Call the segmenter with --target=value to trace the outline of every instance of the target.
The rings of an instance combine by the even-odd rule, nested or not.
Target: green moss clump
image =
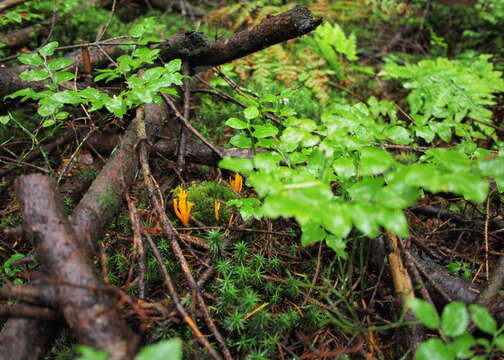
[[[223,183],[204,181],[204,182],[193,184],[187,189],[189,201],[195,204],[191,212],[191,216],[200,221],[206,225],[213,226],[225,224],[228,222],[233,209],[225,204],[228,200],[237,199],[236,195],[227,185]],[[214,206],[215,201],[220,202],[219,216],[220,220],[216,220]]]

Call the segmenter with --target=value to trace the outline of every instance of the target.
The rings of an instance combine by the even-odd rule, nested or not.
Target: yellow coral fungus
[[[240,174],[236,173],[234,179],[230,180],[230,184],[234,191],[238,193],[240,193],[243,187],[243,178]]]
[[[195,204],[191,202],[187,201],[187,193],[184,189],[180,188],[176,199],[173,200],[173,206],[176,216],[180,219],[184,226],[188,226],[190,218],[191,209]]]
[[[220,219],[219,211],[220,209],[220,203],[217,199],[215,202],[214,200],[214,215],[216,220],[219,221]]]

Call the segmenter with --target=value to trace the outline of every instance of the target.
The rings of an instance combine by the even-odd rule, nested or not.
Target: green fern
[[[458,136],[481,138],[494,132],[491,127],[481,124],[492,122],[492,112],[484,107],[495,104],[494,97],[497,92],[504,91],[504,82],[501,71],[494,71],[493,66],[489,61],[490,55],[480,55],[479,57],[460,60],[449,60],[445,58],[438,58],[434,60],[424,60],[416,64],[399,65],[395,63],[387,63],[380,75],[393,79],[407,80],[402,83],[405,88],[411,90],[407,98],[410,114],[416,125],[423,126],[417,134],[428,142],[432,140],[433,135],[437,134],[443,141],[450,142],[453,128]],[[469,124],[462,123],[467,118],[477,121]]]

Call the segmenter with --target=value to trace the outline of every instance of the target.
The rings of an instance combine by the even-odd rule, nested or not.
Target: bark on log
[[[72,222],[77,237],[87,253],[94,254],[96,250],[96,242],[102,234],[102,230],[113,218],[120,205],[125,187],[132,183],[138,168],[138,158],[135,147],[139,140],[136,131],[136,118],[130,124],[122,140],[121,146],[110,158],[75,209]],[[148,139],[151,143],[160,132],[166,120],[167,114],[167,108],[148,103],[145,107],[145,121]]]
[[[139,339],[128,327],[118,310],[116,306],[116,301],[99,277],[92,261],[88,254],[84,252],[80,245],[73,228],[64,214],[64,207],[52,179],[45,175],[33,174],[24,176],[20,179],[17,185],[17,193],[20,204],[25,230],[35,242],[37,256],[49,276],[58,285],[56,295],[59,307],[69,325],[72,329],[79,343],[91,346],[108,352],[111,360],[130,359],[135,355]]]
[[[207,146],[203,144],[199,144],[192,141],[189,141],[186,146],[186,157],[187,161],[208,165],[216,165],[220,159],[218,155]],[[174,138],[170,140],[160,140],[155,143],[153,150],[158,152],[168,158],[175,160],[177,152],[176,152],[178,144]],[[230,148],[217,147],[225,157],[226,156],[241,158],[252,158],[253,154],[250,149]]]

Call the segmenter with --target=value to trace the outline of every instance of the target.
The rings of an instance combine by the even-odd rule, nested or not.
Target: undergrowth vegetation
[[[42,151],[43,160],[39,165],[61,182],[81,172],[94,172],[83,165],[64,165],[63,160],[74,162],[73,150],[67,149],[60,160],[50,156],[41,148],[68,128],[92,118],[98,127],[119,128],[141,104],[163,104],[161,93],[177,96],[176,86],[192,81],[194,97],[190,113],[196,128],[215,145],[249,150],[251,157],[224,157],[215,168],[192,164],[178,179],[161,186],[169,218],[179,229],[193,271],[200,274],[213,265],[215,277],[205,285],[205,300],[236,359],[353,358],[399,359],[404,354],[420,359],[497,359],[504,350],[504,329],[485,308],[452,301],[439,315],[433,306],[418,299],[407,304],[432,337],[414,351],[399,343],[397,330],[410,325],[388,275],[384,275],[383,254],[374,254],[368,244],[397,236],[405,242],[420,242],[429,250],[450,249],[437,259],[453,273],[481,285],[488,279],[488,254],[503,256],[502,228],[489,235],[488,218],[503,220],[504,160],[503,1],[475,0],[471,7],[419,0],[300,1],[325,20],[313,33],[261,51],[200,74],[184,74],[180,58],[159,66],[157,44],[176,32],[177,28],[195,29],[190,18],[153,9],[141,2],[132,1],[142,15],[129,22],[129,11],[118,4],[117,11],[76,1],[29,1],[1,14],[0,31],[7,33],[34,22],[60,17],[51,40],[40,44],[34,38],[10,64],[38,65],[19,76],[26,81],[44,81],[47,89],[38,92],[28,87],[6,96],[0,119],[1,159],[12,159],[11,142],[21,140]],[[71,62],[60,45],[94,40],[97,26],[107,22],[107,38],[129,34],[124,52],[112,66],[96,70],[91,82],[117,91],[103,92],[92,86],[81,89],[65,86],[77,75],[64,70]],[[139,294],[131,221],[125,208],[109,226],[102,243],[102,277],[133,297]],[[150,359],[153,354],[170,354],[168,359],[209,357],[196,343],[190,328],[170,315],[157,318],[144,313],[130,318],[136,329],[143,332],[146,344],[161,342],[143,349],[136,359]],[[211,38],[220,39],[297,5],[289,2],[260,0],[243,2],[221,1],[200,20],[201,29]],[[182,284],[183,276],[150,206],[145,189],[136,185],[132,191],[145,228],[153,236],[169,272]],[[436,204],[468,219],[487,218],[484,235],[466,228],[458,232],[439,219],[421,220],[411,209],[416,206]],[[25,280],[18,274],[34,267],[18,260],[31,253],[31,246],[2,240],[2,276],[20,284]],[[148,299],[167,307],[173,305],[161,290],[163,280],[151,249],[146,251]],[[63,334],[46,359],[70,359],[80,350],[80,360],[106,358],[89,347],[73,348],[71,336]],[[13,197],[5,195],[12,179],[4,177],[1,184],[3,204],[0,230],[20,223]],[[195,314],[195,301],[188,288],[180,287],[183,304]],[[160,178],[174,163],[164,159],[154,165]],[[0,56],[17,54],[6,43]],[[64,202],[70,214],[74,203],[70,198]],[[12,108],[14,98],[24,107]]]

